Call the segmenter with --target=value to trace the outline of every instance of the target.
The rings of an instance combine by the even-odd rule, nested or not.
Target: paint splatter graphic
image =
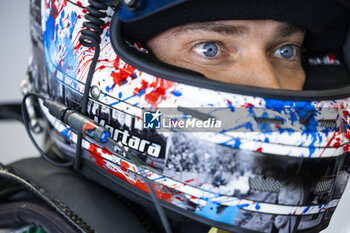
[[[124,62],[115,54],[110,41],[110,18],[106,17],[103,27],[100,55],[92,83],[100,95],[89,107],[90,118],[97,117],[114,135],[126,131],[133,140],[145,140],[150,145],[157,140],[163,142],[164,156],[156,159],[149,156],[143,151],[137,154],[145,163],[144,169],[137,170],[135,165],[117,153],[111,153],[107,146],[86,142],[84,156],[94,162],[104,171],[144,192],[148,190],[140,174],[145,173],[152,181],[158,197],[181,208],[212,220],[246,229],[269,232],[273,227],[277,228],[278,216],[284,216],[283,221],[292,222],[294,215],[299,218],[298,223],[308,222],[310,216],[316,219],[309,227],[316,227],[321,219],[328,219],[338,202],[348,177],[346,157],[350,147],[350,139],[349,98],[330,101],[285,101],[233,94],[179,83],[150,75]],[[45,10],[42,18],[45,59],[50,77],[46,82],[52,98],[65,100],[72,99],[79,103],[84,88],[86,78],[94,53],[93,49],[82,46],[79,42],[79,38],[86,11],[83,7],[89,4],[87,0],[77,1],[75,5],[63,0],[45,1]],[[236,121],[232,119],[230,126],[217,133],[190,133],[172,132],[168,134],[157,132],[142,131],[142,109],[148,107],[180,107],[217,107],[233,114],[243,108],[246,113]],[[300,186],[314,188],[305,195],[305,206],[300,206],[297,202],[301,197],[292,204],[282,204],[287,198],[290,202],[293,197],[283,198],[282,192],[300,190]],[[76,134],[52,119],[52,124],[67,140],[76,141]],[[283,124],[257,123],[257,118],[282,120]],[[335,127],[325,127],[320,124],[321,119],[331,120],[337,123]],[[304,125],[301,120],[310,112],[314,113]],[[134,47],[139,51],[146,52],[138,42]],[[334,195],[328,197],[329,202],[323,203],[326,195]],[[110,8],[107,13],[110,17],[114,12]],[[330,115],[325,114],[323,110],[330,110]],[[130,146],[127,141],[123,135],[126,146]]]

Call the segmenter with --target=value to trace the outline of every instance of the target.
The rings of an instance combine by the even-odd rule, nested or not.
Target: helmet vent
[[[319,120],[319,124],[323,127],[337,127],[337,124],[336,120]]]
[[[284,123],[283,119],[271,118],[262,118],[256,117],[255,120],[257,123],[266,124],[277,124],[282,125]]]
[[[314,190],[314,194],[319,194],[326,193],[330,192],[330,191],[332,187],[334,182],[333,183],[333,179],[326,179],[328,180],[324,180],[317,182]]]
[[[282,184],[277,180],[270,178],[266,178],[266,179],[259,177],[255,177],[253,178],[249,178],[249,183],[250,189],[256,190],[258,191],[262,191],[274,193],[278,193],[280,190],[282,186]]]

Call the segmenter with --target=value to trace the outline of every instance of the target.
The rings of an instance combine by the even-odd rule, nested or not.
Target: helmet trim
[[[90,177],[98,183],[106,185],[107,188],[112,190],[122,195],[127,193],[127,197],[141,204],[138,197],[140,196],[149,201],[151,201],[150,195],[130,184],[121,180],[117,179],[111,174],[107,171],[100,169],[100,167],[94,163],[82,157],[82,162],[83,166],[90,168],[81,170],[81,172]],[[166,210],[170,210],[176,213],[200,222],[204,224],[210,225],[224,230],[233,230],[237,231],[244,233],[253,233],[258,232],[251,230],[247,229],[236,226],[230,225],[224,222],[215,221],[211,219],[205,217],[194,213],[190,211],[177,206],[160,199],[161,204]],[[327,220],[313,228],[309,229],[309,232],[318,232],[324,229],[329,225],[329,221]],[[92,172],[88,170],[93,169],[93,175],[87,175]],[[110,182],[108,183],[104,182],[106,177]],[[123,190],[122,192],[121,187]]]

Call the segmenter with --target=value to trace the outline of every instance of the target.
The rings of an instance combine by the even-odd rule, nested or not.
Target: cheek
[[[282,89],[286,89],[293,90],[301,91],[303,88],[305,81],[305,73],[303,69],[300,69],[293,72],[290,72],[283,77],[282,78],[280,82]]]
[[[282,89],[297,90],[302,90],[305,82],[305,73],[301,65],[296,68],[291,70],[292,69],[287,69],[279,70],[276,72],[277,74],[278,81]]]

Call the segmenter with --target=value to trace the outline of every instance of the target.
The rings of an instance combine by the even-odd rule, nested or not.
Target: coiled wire
[[[101,37],[100,37],[103,32],[102,28],[101,27],[106,23],[101,19],[105,17],[106,17],[106,13],[101,11],[103,10],[107,10],[107,5],[105,4],[105,0],[89,0],[90,5],[86,7],[87,12],[88,12],[84,17],[87,21],[82,24],[86,28],[82,30],[81,31],[81,35],[79,39],[79,42],[83,45],[87,47],[99,47],[99,45],[101,41]]]
[[[100,52],[101,35],[103,31],[101,27],[106,23],[100,18],[106,17],[106,13],[101,10],[107,10],[107,5],[105,4],[105,0],[89,0],[89,5],[86,9],[88,13],[84,16],[87,21],[83,23],[84,28],[81,32],[81,35],[79,41],[83,46],[91,48],[95,48],[95,52],[90,66],[85,84],[85,87],[80,112],[85,116],[87,112],[88,99],[92,80]],[[82,133],[78,133],[78,136],[76,150],[76,155],[74,163],[74,167],[76,170],[79,169],[81,161],[82,141],[83,137]]]
[[[107,10],[107,5],[105,4],[105,0],[89,0],[90,5],[85,9],[89,12],[85,16],[86,22],[83,23],[84,28],[81,32],[81,35],[79,41],[82,45],[91,48],[95,48],[95,53],[89,69],[87,79],[85,84],[85,88],[81,108],[81,114],[86,115],[87,111],[87,107],[89,94],[92,80],[94,74],[100,51],[101,34],[103,33],[102,26],[106,23],[100,19],[106,17],[106,14],[102,10]],[[166,233],[171,233],[172,231],[163,209],[157,197],[149,179],[145,176],[141,175],[146,184],[149,190],[151,198],[160,217],[163,226]],[[79,169],[81,160],[82,142],[83,137],[82,133],[79,133],[77,142],[76,151],[76,155],[74,163],[74,168]],[[132,158],[133,161],[137,168],[141,166],[137,162],[137,160]],[[115,142],[109,138],[109,141],[115,144]]]

